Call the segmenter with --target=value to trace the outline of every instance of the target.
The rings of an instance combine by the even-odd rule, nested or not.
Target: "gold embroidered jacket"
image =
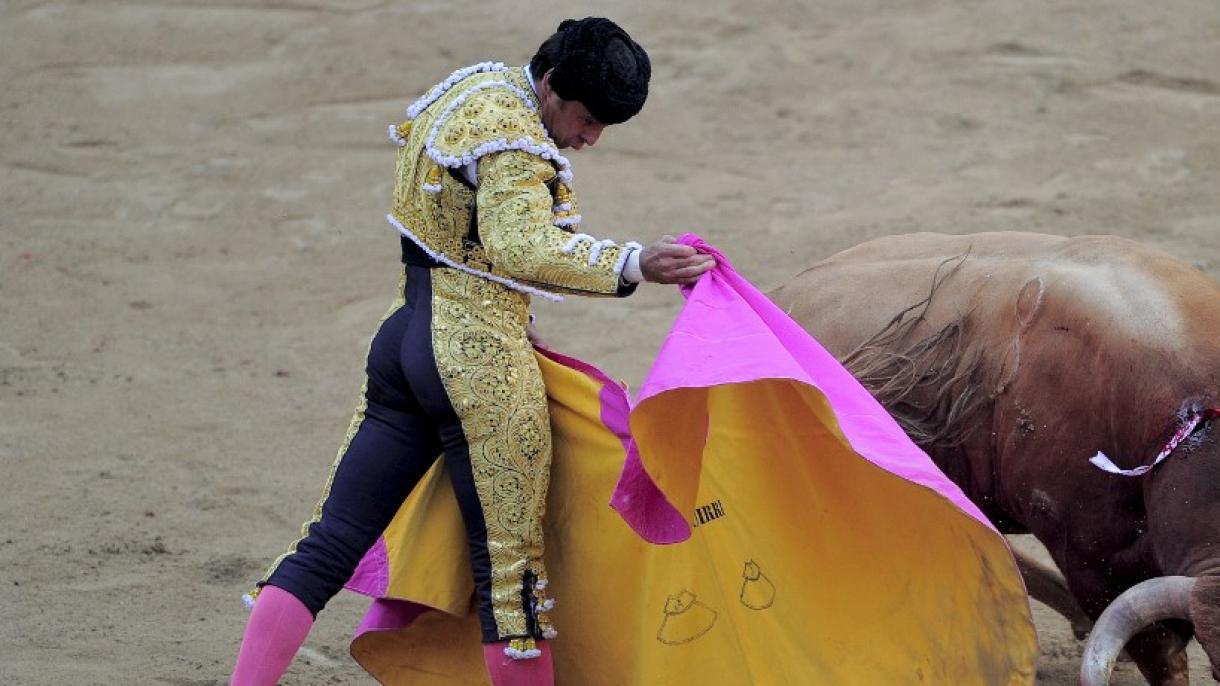
[[[405,235],[442,262],[536,296],[564,292],[592,295],[628,295],[635,285],[623,283],[619,278],[630,251],[641,247],[633,242],[622,246],[572,230],[581,221],[572,189],[570,163],[558,151],[538,115],[539,102],[522,67],[509,68],[497,63],[485,63],[459,70],[412,105],[406,122],[390,128],[390,137],[400,144],[392,209],[388,219]],[[477,187],[467,179],[475,171]]]

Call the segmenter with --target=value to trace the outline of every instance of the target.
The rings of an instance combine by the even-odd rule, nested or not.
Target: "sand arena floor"
[[[238,597],[306,519],[360,388],[364,347],[397,282],[397,239],[382,219],[391,191],[394,149],[383,132],[411,100],[454,68],[491,58],[522,64],[562,17],[612,15],[648,48],[655,64],[652,97],[639,118],[609,130],[595,149],[572,155],[587,228],[623,240],[696,230],[725,251],[743,274],[769,289],[820,258],[872,237],[916,231],[1030,230],[1061,234],[1114,233],[1155,244],[1220,277],[1220,7],[1210,0],[990,3],[779,0],[707,0],[701,3],[309,0],[93,0],[86,2],[7,0],[0,6],[0,439],[0,684],[225,684],[246,614]],[[653,286],[626,301],[575,301],[536,308],[552,344],[637,383],[680,302],[676,289]],[[363,603],[344,595],[324,615],[286,684],[357,684],[371,681],[346,657],[346,641]],[[1043,645],[1041,684],[1073,684],[1081,647],[1061,620],[1036,606]],[[1197,683],[1210,683],[1198,649],[1192,652]],[[1128,663],[1114,683],[1142,683]]]

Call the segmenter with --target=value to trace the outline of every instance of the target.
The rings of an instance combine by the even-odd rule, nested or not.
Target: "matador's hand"
[[[676,243],[674,237],[666,235],[654,243],[644,248],[640,255],[640,269],[646,281],[665,284],[686,284],[695,282],[703,274],[715,266],[715,261],[712,256],[698,253],[693,246]]]

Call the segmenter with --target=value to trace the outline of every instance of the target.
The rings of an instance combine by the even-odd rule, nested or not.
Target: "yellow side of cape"
[[[650,400],[633,417],[633,430],[670,435],[708,411],[709,448],[673,468],[697,471],[692,539],[674,546],[652,546],[639,539],[607,504],[625,458],[622,444],[600,421],[599,383],[581,373],[539,357],[550,398],[555,451],[547,524],[547,557],[558,637],[552,642],[557,683],[584,686],[863,684],[1032,684],[1038,650],[1024,588],[1003,538],[930,490],[901,480],[857,456],[843,441],[825,399],[813,387],[777,380],[668,393]],[[352,655],[383,684],[421,686],[486,684],[462,527],[447,477],[439,467],[427,476],[386,532],[391,596],[438,607],[403,630],[367,633],[352,642]]]

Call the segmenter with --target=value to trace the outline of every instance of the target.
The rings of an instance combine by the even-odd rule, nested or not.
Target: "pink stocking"
[[[554,682],[552,657],[548,641],[540,640],[536,644],[541,653],[539,657],[527,659],[514,659],[507,656],[503,650],[509,645],[507,641],[487,644],[483,645],[485,663],[493,686],[553,686]]]
[[[289,666],[298,649],[303,643],[313,624],[311,613],[295,596],[275,586],[265,585],[256,600],[247,625],[231,681],[231,686],[274,686]]]

